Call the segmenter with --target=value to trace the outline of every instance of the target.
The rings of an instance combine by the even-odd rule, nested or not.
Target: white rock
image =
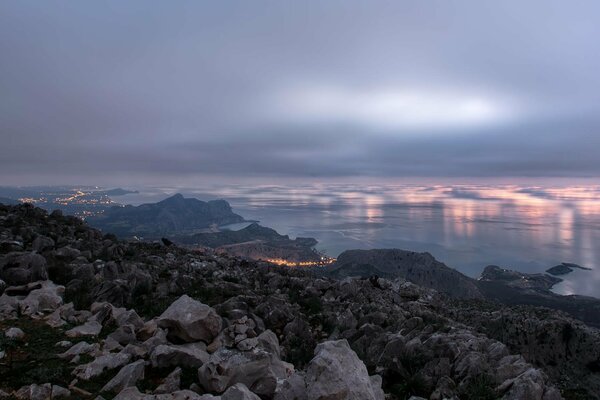
[[[203,341],[208,344],[221,332],[222,320],[213,308],[193,299],[186,295],[183,295],[169,306],[157,319],[157,323],[159,327],[168,329],[168,337],[171,339],[178,339],[187,342]]]
[[[258,396],[250,391],[245,385],[241,383],[237,383],[229,388],[227,390],[221,397],[222,400],[262,400]]]
[[[99,322],[92,318],[88,321],[82,325],[73,328],[65,332],[65,335],[72,338],[84,336],[98,336],[102,330],[102,326]]]
[[[155,348],[150,355],[150,359],[153,367],[162,368],[173,366],[194,367],[199,367],[208,361],[210,356],[206,351],[206,345],[200,342],[198,343],[192,343],[181,345],[160,345]]]
[[[346,339],[342,340],[324,342],[316,346],[315,356],[310,362],[306,370],[305,380],[307,388],[307,398],[316,400],[323,399],[368,400],[384,400],[384,393],[380,386],[375,386],[369,376],[365,365],[350,347]]]
[[[103,392],[118,392],[127,387],[135,386],[136,383],[144,378],[145,362],[144,360],[139,360],[123,367],[102,389]]]
[[[99,356],[90,363],[77,366],[72,373],[79,378],[84,380],[88,380],[103,373],[106,370],[110,370],[121,367],[129,362],[131,358],[131,355],[126,353],[112,353],[107,355]]]

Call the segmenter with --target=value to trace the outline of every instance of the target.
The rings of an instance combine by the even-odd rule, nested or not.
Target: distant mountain
[[[479,280],[472,279],[438,261],[428,253],[419,253],[395,249],[375,249],[373,250],[351,250],[343,252],[334,264],[323,269],[325,275],[337,278],[352,276],[369,277],[375,275],[389,279],[402,278],[421,286],[433,289],[446,294],[455,299],[482,299],[508,305],[528,305],[545,307],[563,311],[591,326],[600,327],[600,299],[574,295],[565,296],[556,294],[550,290],[560,279],[544,274],[528,274],[494,266],[489,266],[484,269]]]
[[[242,258],[258,260],[285,260],[291,262],[317,262],[321,261],[321,255],[312,248],[318,243],[316,239],[299,237],[293,240],[287,235],[282,235],[273,229],[254,223],[238,231],[227,231],[200,233],[188,236],[179,236],[172,238],[175,242],[180,243],[210,247]]]
[[[185,198],[180,194],[176,194],[168,198],[156,203],[143,204],[139,206],[111,207],[104,214],[87,219],[89,224],[106,232],[110,232],[122,237],[134,236],[155,237],[167,235],[191,234],[214,225],[223,225],[244,222],[244,218],[232,212],[231,206],[224,200],[217,200],[205,202],[194,198]]]
[[[298,238],[291,240],[288,235],[282,235],[273,229],[259,225],[258,223],[253,223],[244,228],[236,231],[225,230],[218,232],[214,232],[200,233],[189,236],[179,237],[173,239],[180,243],[201,245],[207,247],[216,248],[222,246],[260,240],[261,241],[273,243],[294,243],[301,246],[312,247],[319,243],[313,238]]]
[[[392,279],[400,277],[419,285],[437,290],[457,298],[483,298],[477,286],[477,281],[468,277],[438,261],[430,253],[419,253],[397,249],[375,249],[373,250],[350,250],[343,252],[332,266],[327,268],[328,275],[336,277],[353,276],[360,276],[367,277],[373,275],[377,275],[384,278]]]

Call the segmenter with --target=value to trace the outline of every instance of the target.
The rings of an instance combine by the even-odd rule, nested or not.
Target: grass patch
[[[478,400],[494,400],[498,398],[498,395],[494,389],[495,385],[493,378],[485,374],[481,374],[483,375],[479,375],[473,379],[461,390],[460,395],[465,398],[469,399]]]
[[[12,326],[22,329],[26,335],[23,341],[14,341],[14,345],[11,351],[12,362],[5,362],[0,365],[0,387],[8,389],[15,389],[34,383],[40,384],[48,382],[66,387],[73,378],[71,372],[74,367],[65,360],[58,358],[58,354],[62,353],[64,349],[55,347],[56,343],[63,340],[72,340],[65,337],[63,330],[51,328],[43,322],[27,319],[0,321],[0,330],[4,330]],[[10,345],[5,340],[3,346]]]

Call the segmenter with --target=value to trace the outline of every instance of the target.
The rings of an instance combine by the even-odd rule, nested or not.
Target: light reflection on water
[[[318,248],[335,257],[345,249],[359,248],[399,248],[417,251],[428,251],[438,259],[468,275],[477,277],[485,265],[495,264],[528,272],[540,272],[563,261],[577,263],[594,269],[598,264],[597,244],[600,238],[600,186],[551,187],[506,185],[498,186],[466,185],[383,185],[315,184],[311,185],[240,185],[214,186],[200,190],[185,188],[174,189],[168,188],[120,197],[114,199],[121,202],[139,203],[158,200],[177,191],[203,199],[224,198],[230,202],[237,213],[292,236],[312,236],[319,240]],[[565,281],[555,288],[556,292],[585,294],[600,297],[600,269],[591,271],[577,271],[565,277]]]

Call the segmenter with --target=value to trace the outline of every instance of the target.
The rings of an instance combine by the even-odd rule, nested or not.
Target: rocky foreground
[[[153,243],[127,243],[90,228],[77,219],[47,212],[28,205],[0,206],[0,398],[37,399],[63,398],[275,400],[343,399],[370,400],[418,398],[437,399],[509,399],[540,400],[600,398],[600,333],[563,313],[542,308],[505,306],[479,299],[454,299],[398,278],[335,279],[315,277],[312,273]]]

